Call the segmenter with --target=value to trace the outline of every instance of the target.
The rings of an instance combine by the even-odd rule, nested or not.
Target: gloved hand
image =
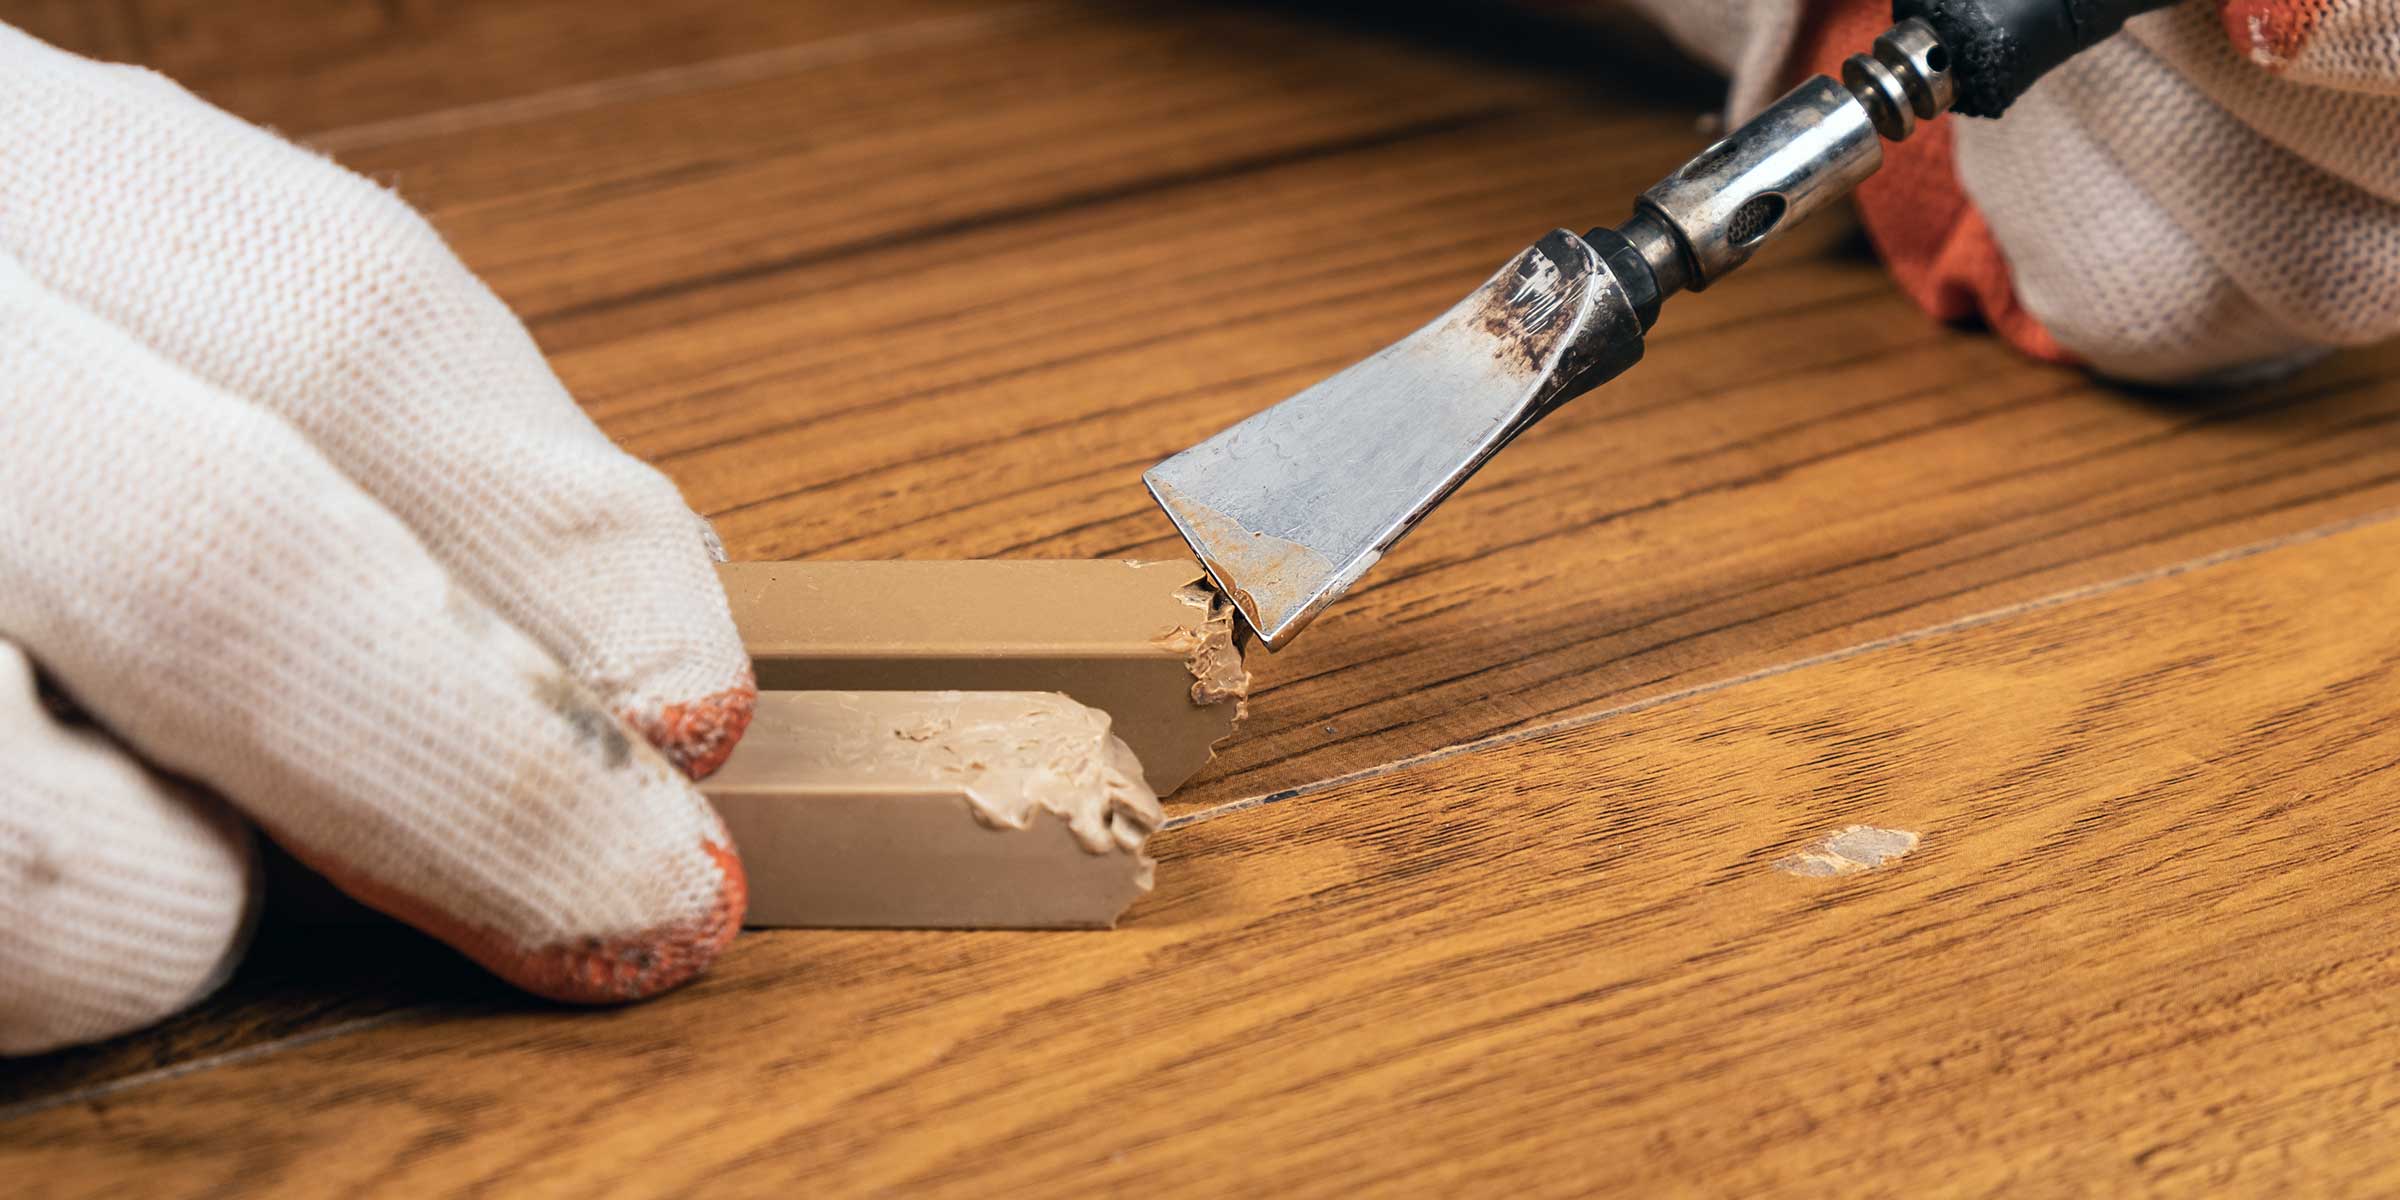
[[[1857,193],[1862,219],[1899,283],[1920,305],[1945,320],[1979,315],[2020,348],[2045,359],[2079,359],[2106,375],[2153,382],[2233,381],[2290,370],[2335,347],[2379,341],[2400,332],[2400,5],[2390,0],[2191,0],[2130,21],[2124,32],[2045,76],[1997,122],[1948,116],[1887,151],[1886,168]],[[1890,24],[1890,0],[1633,0],[1678,40],[1734,75],[1730,116],[1746,118],[1806,73],[1831,72]]]
[[[532,992],[578,1002],[640,997],[690,978],[733,936],[744,908],[743,876],[721,825],[686,777],[714,768],[746,724],[755,689],[710,562],[712,539],[665,478],[616,449],[575,407],[522,327],[402,201],[364,179],[202,103],[159,75],[75,58],[0,26],[0,920],[0,1052],[25,1054],[154,1022],[204,993],[237,956],[256,875],[245,818],[361,900],[417,924]],[[65,723],[35,699],[35,665],[107,732]]]

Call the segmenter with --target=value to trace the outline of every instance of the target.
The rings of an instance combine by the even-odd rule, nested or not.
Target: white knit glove
[[[0,26],[0,1052],[23,1053],[109,1035],[159,1019],[204,993],[238,955],[255,874],[243,816],[364,902],[413,922],[533,992],[579,1002],[639,997],[690,978],[734,934],[743,906],[743,878],[720,823],[684,776],[719,762],[746,722],[755,688],[712,570],[705,528],[662,476],[616,449],[574,406],[519,323],[402,201],[358,176],[203,104],[161,76],[78,59]],[[100,726],[72,727],[35,699],[35,666]]]
[[[2130,21],[2124,32],[2045,76],[1998,121],[1948,118],[1891,150],[1885,176],[1860,191],[1867,225],[1897,277],[1920,303],[1944,318],[1979,315],[2031,353],[2080,359],[2107,375],[2150,381],[2234,380],[2291,369],[2334,347],[2382,341],[2400,332],[2400,0],[2191,0]],[[1890,22],[1890,0],[1633,0],[1687,45],[1735,73],[1734,115],[1748,115],[1802,73],[1828,69]]]

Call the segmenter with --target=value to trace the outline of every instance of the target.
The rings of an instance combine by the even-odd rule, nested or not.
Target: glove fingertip
[[[716,862],[724,877],[722,886],[711,909],[696,918],[624,936],[589,939],[575,943],[542,948],[504,964],[486,964],[529,993],[562,1002],[580,1004],[611,1004],[640,1000],[681,986],[699,975],[735,937],[746,909],[747,879],[737,853],[729,845],[705,840],[699,848]]]
[[[664,704],[656,712],[624,711],[619,718],[636,729],[674,765],[692,780],[703,779],[718,769],[731,754],[752,719],[758,690],[752,672],[744,667],[735,685],[691,701]]]

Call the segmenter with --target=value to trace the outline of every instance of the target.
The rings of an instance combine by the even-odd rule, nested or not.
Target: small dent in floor
[[[1916,832],[1861,825],[1852,825],[1839,830],[1798,852],[1774,862],[1775,869],[1793,875],[1816,877],[1848,875],[1882,867],[1911,852],[1921,840]]]

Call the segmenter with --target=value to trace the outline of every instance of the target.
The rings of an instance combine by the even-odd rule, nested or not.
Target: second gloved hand
[[[689,979],[732,936],[743,911],[743,876],[721,825],[688,780],[720,762],[746,723],[755,687],[712,569],[706,530],[663,476],[617,450],[574,406],[519,323],[404,203],[364,179],[203,104],[160,76],[74,58],[0,26],[0,1047],[28,1053],[156,1021],[205,991],[237,954],[255,874],[243,820],[174,777],[195,779],[361,900],[419,925],[531,991],[572,1001],[636,998]],[[107,731],[68,726],[34,698],[37,666]]]

